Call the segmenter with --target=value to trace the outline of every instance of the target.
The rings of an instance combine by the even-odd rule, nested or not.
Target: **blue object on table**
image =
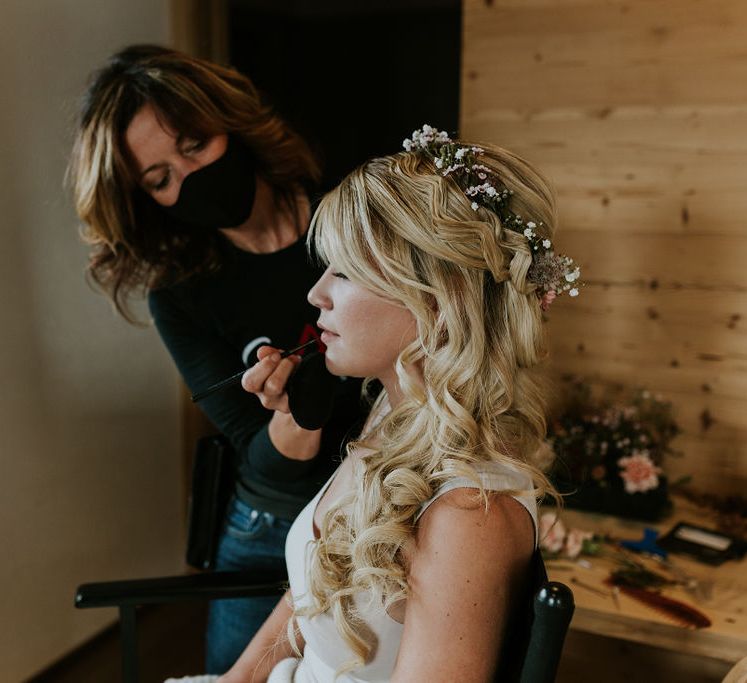
[[[656,543],[659,534],[657,530],[647,526],[644,530],[644,534],[642,539],[638,541],[621,541],[620,545],[625,548],[637,552],[646,553],[661,557],[663,560],[667,558],[667,551],[659,547]]]

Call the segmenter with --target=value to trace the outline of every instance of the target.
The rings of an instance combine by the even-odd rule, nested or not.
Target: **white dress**
[[[306,643],[303,659],[293,658],[283,660],[275,666],[267,683],[383,683],[391,679],[404,627],[396,621],[382,608],[367,609],[364,614],[367,625],[379,640],[373,659],[367,664],[335,679],[335,672],[343,665],[354,659],[353,653],[338,633],[331,613],[323,613],[310,619],[298,616],[298,626]],[[314,547],[313,517],[318,502],[331,481],[331,479],[303,510],[292,525],[286,540],[286,559],[291,591],[298,605],[304,606],[310,603],[307,587],[307,570]],[[479,472],[483,486],[488,490],[497,491],[513,490],[523,492],[514,496],[528,511],[533,521],[535,530],[535,547],[537,540],[537,507],[531,480],[527,474],[508,465],[496,463],[480,463]],[[449,481],[438,490],[434,496],[423,504],[418,516],[437,498],[448,491],[458,488],[477,488],[474,482],[465,478],[457,478]],[[357,604],[362,607],[366,601],[362,599]]]

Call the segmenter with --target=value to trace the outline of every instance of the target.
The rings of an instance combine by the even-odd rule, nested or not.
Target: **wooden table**
[[[576,606],[571,629],[645,644],[734,663],[747,655],[747,559],[727,562],[718,567],[709,566],[682,555],[670,554],[669,558],[677,567],[698,580],[703,587],[710,590],[708,596],[697,598],[680,586],[665,588],[663,594],[694,606],[710,618],[712,626],[694,631],[680,626],[653,609],[623,594],[619,595],[617,606],[608,587],[603,582],[615,565],[613,559],[590,557],[591,567],[587,569],[573,561],[548,562],[549,579],[563,582],[573,590]],[[561,510],[560,517],[567,529],[575,528],[608,534],[620,539],[641,540],[645,526],[655,527],[662,533],[673,527],[676,522],[684,521],[715,529],[712,518],[701,509],[679,498],[674,498],[674,512],[659,524],[645,523],[567,509]],[[603,596],[574,582],[573,578],[608,594]],[[640,558],[646,565],[657,571],[656,562]]]

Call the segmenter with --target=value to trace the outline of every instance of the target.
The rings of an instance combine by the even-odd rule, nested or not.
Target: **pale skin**
[[[205,140],[196,140],[182,136],[168,125],[166,120],[158,115],[153,106],[147,103],[134,116],[125,132],[125,143],[131,155],[141,187],[158,203],[166,207],[174,205],[178,199],[182,183],[189,174],[218,160],[226,151],[228,140],[227,134],[216,135]],[[296,423],[289,412],[284,387],[288,377],[300,359],[296,357],[280,360],[278,350],[271,347],[264,347],[258,350],[259,361],[243,377],[244,388],[258,395],[264,407],[274,411],[269,426],[269,435],[273,445],[289,459],[307,460],[318,454],[322,430],[305,430]],[[224,228],[220,230],[238,249],[261,254],[274,252],[293,244],[301,237],[294,217],[287,211],[278,210],[270,187],[258,176],[255,200],[250,216],[243,224],[232,228]],[[300,224],[307,226],[310,208],[305,196],[299,198],[302,214]]]
[[[406,603],[396,605],[389,615],[404,624],[403,635],[391,683],[409,683],[413,681],[483,683],[491,681],[498,663],[498,655],[515,596],[522,594],[523,576],[534,549],[534,527],[525,507],[509,496],[490,494],[487,512],[473,489],[455,489],[438,498],[420,518],[414,537],[405,552],[409,592]],[[415,338],[415,323],[410,313],[398,304],[386,301],[329,268],[308,295],[311,303],[320,308],[320,327],[326,328],[327,362],[330,371],[349,375],[360,371],[381,380],[393,408],[402,400],[393,363],[403,348]],[[232,669],[219,679],[221,683],[254,683],[265,681],[275,663],[294,654],[284,637],[292,611],[283,599]],[[354,488],[354,464],[361,454],[354,453],[344,461],[316,507],[313,517],[316,534],[328,510]],[[411,369],[417,379],[417,368]]]

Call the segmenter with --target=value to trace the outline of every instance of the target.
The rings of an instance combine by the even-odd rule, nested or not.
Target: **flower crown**
[[[471,206],[476,212],[481,206],[494,212],[500,220],[502,227],[521,234],[527,239],[532,256],[532,262],[526,278],[537,287],[542,307],[545,311],[556,297],[566,291],[572,297],[578,296],[580,283],[580,269],[569,256],[555,254],[550,240],[542,237],[536,230],[543,222],[524,221],[522,217],[512,212],[508,205],[513,191],[506,188],[492,169],[478,161],[484,151],[481,147],[465,146],[452,140],[445,131],[440,131],[426,124],[420,130],[415,130],[410,138],[403,141],[405,151],[423,154],[430,158],[443,177],[451,177],[472,201]]]

